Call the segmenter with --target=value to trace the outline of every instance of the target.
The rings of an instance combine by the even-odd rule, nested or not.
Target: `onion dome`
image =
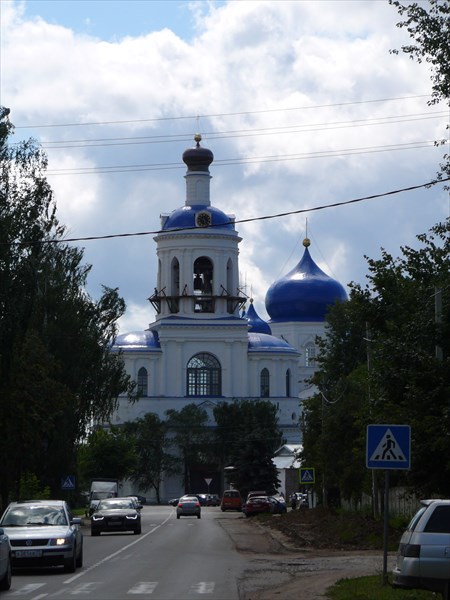
[[[311,258],[308,248],[311,242],[307,238],[302,242],[305,248],[303,256],[298,265],[286,275],[273,283],[267,292],[265,302],[267,311],[272,323],[289,321],[318,322],[324,321],[329,305],[347,300],[347,294],[343,286],[323,272]]]
[[[297,355],[299,354],[297,350],[284,340],[269,334],[249,332],[248,335],[248,348],[250,352],[265,352],[274,353],[274,352],[286,354],[293,354]]]
[[[203,171],[208,172],[210,164],[214,161],[214,156],[211,150],[200,146],[201,136],[200,134],[196,134],[194,138],[196,142],[196,147],[185,150],[182,156],[183,160],[187,166],[189,171]]]
[[[249,332],[258,333],[262,333],[271,335],[271,331],[270,327],[267,322],[260,318],[255,309],[253,303],[253,299],[250,299],[250,305],[244,317],[247,318],[249,326]]]
[[[234,230],[234,221],[224,212],[212,206],[198,205],[183,206],[183,207],[176,209],[168,216],[163,225],[162,230],[164,231],[172,229],[185,228],[194,228],[199,226],[199,217],[206,215],[208,219],[208,224],[202,227],[224,228]]]
[[[136,331],[118,335],[115,342],[113,345],[114,350],[142,351],[155,350],[160,350],[160,344],[157,332],[148,330],[143,331]]]

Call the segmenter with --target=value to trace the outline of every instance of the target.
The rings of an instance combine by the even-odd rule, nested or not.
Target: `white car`
[[[9,590],[11,585],[11,551],[10,542],[8,537],[4,532],[3,528],[0,528],[0,590],[3,591]]]
[[[35,501],[20,501],[10,503],[0,521],[0,525],[9,538],[11,549],[12,567],[63,566],[66,572],[74,572],[77,567],[81,567],[83,562],[83,536],[80,528],[81,518],[74,518],[66,502],[61,500],[37,500]]]
[[[450,600],[450,500],[431,499],[421,501],[422,506],[410,522],[400,541],[396,562],[393,572],[393,587],[411,589],[423,589],[442,593],[445,600]]]

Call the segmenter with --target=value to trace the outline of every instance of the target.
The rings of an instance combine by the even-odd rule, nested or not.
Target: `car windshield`
[[[134,508],[133,501],[129,500],[109,500],[107,501],[101,501],[98,506],[98,510],[119,509],[125,509]]]
[[[67,518],[63,509],[59,507],[48,505],[30,505],[26,506],[16,506],[7,512],[0,524],[5,527],[43,526],[60,526],[68,525]]]

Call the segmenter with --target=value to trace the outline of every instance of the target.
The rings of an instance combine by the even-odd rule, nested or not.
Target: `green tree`
[[[100,477],[112,478],[121,480],[127,478],[133,471],[137,463],[137,457],[134,446],[132,445],[125,431],[121,428],[112,426],[108,429],[99,428],[92,432],[85,443],[81,444],[79,448],[79,456],[80,474],[86,485],[90,480]]]
[[[368,423],[410,424],[412,433],[412,467],[410,471],[395,473],[393,478],[409,486],[418,493],[447,495],[450,491],[447,474],[448,462],[441,466],[449,452],[450,341],[450,218],[444,223],[437,224],[426,234],[419,235],[420,248],[401,247],[402,257],[394,258],[383,250],[380,260],[368,259],[369,269],[368,283],[365,289],[353,284],[348,302],[332,307],[327,318],[327,338],[320,343],[319,368],[313,379],[321,393],[305,402],[303,418],[304,436],[303,458],[309,464],[318,464],[324,486],[337,487],[344,498],[357,500],[359,495],[370,488],[368,478],[364,473],[365,428]]]
[[[110,353],[110,344],[116,334],[117,321],[126,308],[116,289],[104,288],[99,300],[95,301],[87,295],[85,288],[90,266],[82,264],[83,251],[64,242],[65,228],[57,220],[53,193],[45,177],[47,157],[33,140],[9,144],[13,128],[9,121],[9,110],[1,107],[0,112],[0,419],[3,429],[0,444],[0,455],[11,458],[0,463],[0,492],[3,505],[11,493],[18,497],[22,472],[33,472],[55,493],[59,490],[61,476],[76,471],[76,446],[85,436],[92,421],[106,420],[113,410],[119,393],[128,393],[131,400],[132,386],[119,355]]]
[[[278,427],[277,410],[269,401],[261,400],[236,399],[233,403],[220,402],[214,409],[214,415],[217,425],[215,432],[216,441],[215,445],[218,461],[222,467],[234,467],[230,475],[230,481],[245,496],[250,489],[259,489],[274,492],[279,484],[277,470],[272,460],[275,451],[280,447],[282,439],[281,433]]]
[[[197,465],[204,464],[208,461],[210,435],[207,426],[208,416],[206,411],[202,408],[192,403],[184,407],[180,410],[171,409],[166,411],[167,420],[166,422],[171,438],[171,442],[177,449],[181,456],[183,479],[183,483],[186,493],[192,492],[191,487],[191,470]]]
[[[135,450],[136,460],[134,467],[128,476],[137,487],[140,492],[151,488],[155,491],[158,505],[160,501],[160,488],[163,477],[180,472],[179,460],[169,452],[170,442],[168,435],[167,423],[159,419],[158,414],[148,413],[143,417],[137,420],[124,423],[124,431],[133,445]]]
[[[414,43],[400,47],[402,51],[420,63],[424,61],[431,67],[432,95],[431,104],[450,100],[450,55],[449,48],[450,26],[450,5],[448,1],[440,0],[428,0],[428,2],[414,2],[406,4],[397,0],[389,0],[390,5],[395,6],[400,16],[406,16],[406,20],[399,22],[397,26],[406,29]],[[441,172],[450,177],[450,158],[447,153],[444,157],[445,162],[441,166]],[[392,50],[393,53],[398,54],[399,50]],[[445,144],[446,140],[440,142]]]

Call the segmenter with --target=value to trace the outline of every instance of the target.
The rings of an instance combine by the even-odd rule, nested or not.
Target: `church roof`
[[[134,331],[117,336],[116,340],[113,346],[114,349],[120,349],[132,351],[137,351],[160,350],[160,345],[157,333],[158,332],[146,330],[144,331]]]
[[[248,345],[249,351],[277,352],[297,354],[299,352],[283,339],[263,333],[256,333],[248,332],[249,343]]]
[[[162,228],[163,231],[181,228],[196,228],[196,217],[199,212],[207,211],[211,217],[211,224],[215,229],[218,228],[234,229],[234,221],[224,212],[210,205],[203,205],[185,205],[173,211],[167,218]]]
[[[305,248],[303,257],[293,270],[272,284],[267,292],[265,301],[267,311],[271,319],[269,323],[292,321],[315,322],[324,321],[329,306],[339,301],[341,302],[347,300],[347,294],[343,286],[337,281],[330,277],[319,268],[312,258],[308,250],[309,240],[305,239],[304,244]]]
[[[268,323],[259,317],[254,307],[252,299],[250,299],[250,305],[244,317],[247,318],[249,325],[249,332],[258,333],[263,333],[271,335],[271,329]]]

